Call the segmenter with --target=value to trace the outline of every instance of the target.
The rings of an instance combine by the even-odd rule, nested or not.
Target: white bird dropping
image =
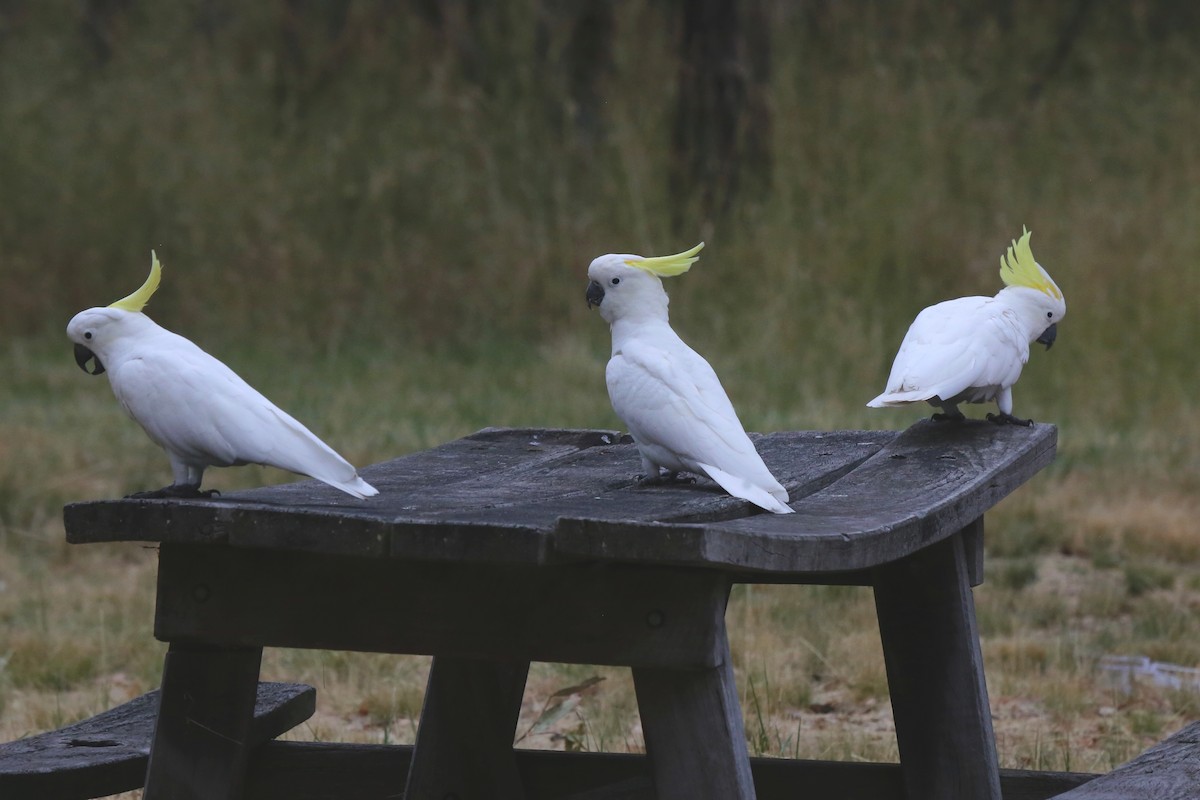
[[[137,493],[129,497],[194,497],[211,495],[199,491],[205,468],[253,463],[272,466],[313,477],[358,498],[372,497],[379,492],[357,475],[355,468],[296,420],[273,404],[225,365],[188,340],[161,327],[141,312],[161,281],[161,267],[153,251],[150,277],[137,291],[105,308],[91,308],[76,314],[67,327],[68,337],[74,342],[76,363],[86,372],[90,361],[96,362],[93,374],[107,373],[114,393],[121,406],[169,456],[174,483],[159,490]]]
[[[608,254],[595,259],[588,268],[587,306],[598,306],[612,333],[612,354],[606,369],[606,382],[613,408],[628,427],[641,455],[644,484],[672,480],[682,471],[706,475],[731,494],[775,513],[792,513],[786,489],[770,473],[748,437],[717,376],[708,363],[680,339],[668,323],[668,298],[659,279],[684,273],[696,259],[703,243],[673,256],[650,258],[628,254]]]
[[[1026,230],[1001,258],[1000,276],[1006,285],[995,297],[972,296],[946,301],[924,309],[913,322],[897,352],[885,391],[866,405],[870,407],[889,407],[924,401],[942,410],[933,416],[934,420],[963,419],[957,404],[996,401],[1000,414],[987,414],[988,419],[999,424],[1032,425],[1032,420],[1013,417],[1012,389],[1029,357],[1030,345],[1035,341],[1049,348],[1056,339],[1057,325],[1067,313],[1063,294],[1045,270],[1034,260],[1029,243],[1031,233]]]

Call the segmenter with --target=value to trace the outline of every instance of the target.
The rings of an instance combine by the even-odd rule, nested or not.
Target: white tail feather
[[[885,392],[867,403],[867,407],[878,408],[899,406],[915,402],[919,402],[928,400],[936,395],[926,390],[922,389],[903,392]]]
[[[349,481],[328,480],[323,478],[318,478],[329,485],[362,500],[379,494],[378,490],[360,477],[356,475]]]
[[[746,480],[707,464],[701,463],[699,465],[711,479],[732,495],[748,501],[770,512],[780,514],[795,513],[792,509],[766,489],[752,484]]]

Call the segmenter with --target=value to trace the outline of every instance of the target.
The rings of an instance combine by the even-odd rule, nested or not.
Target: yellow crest
[[[687,272],[693,263],[698,260],[698,253],[704,246],[704,241],[688,250],[675,255],[627,260],[625,263],[629,266],[644,270],[659,277],[673,277]]]
[[[1062,295],[1059,289],[1034,259],[1029,242],[1031,234],[1023,225],[1023,236],[1008,248],[1006,255],[1001,256],[1000,276],[1006,286],[1021,286],[1034,289],[1061,300]]]
[[[148,302],[160,284],[161,278],[161,266],[154,251],[152,249],[152,263],[149,276],[139,289],[125,297],[109,305],[108,307],[133,312],[140,312]]]

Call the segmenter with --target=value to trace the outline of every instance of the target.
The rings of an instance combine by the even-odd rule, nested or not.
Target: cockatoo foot
[[[960,411],[956,411],[952,413],[947,413],[939,412],[932,415],[931,419],[936,422],[957,422],[965,420],[965,415]]]
[[[668,472],[663,480],[664,483],[695,484],[697,481],[696,477],[689,475],[683,475],[679,472]]]
[[[160,489],[138,492],[127,495],[125,499],[184,499],[211,498],[220,494],[219,490],[209,490],[201,491],[198,485],[181,485],[173,484]]]
[[[1022,419],[1015,416],[1004,412],[997,414],[988,413],[986,416],[987,420],[998,425],[1003,425],[1007,424],[1031,427],[1034,423],[1032,419]]]

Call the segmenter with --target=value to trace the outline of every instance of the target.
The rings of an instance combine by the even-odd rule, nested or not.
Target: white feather
[[[185,338],[163,329],[141,313],[103,309],[100,317],[89,321],[96,334],[88,343],[105,366],[114,393],[122,407],[170,457],[177,482],[198,485],[205,467],[252,463],[272,466],[313,477],[356,497],[365,498],[379,493],[357,475],[355,468],[294,418],[280,409],[225,365]],[[67,330],[85,327],[89,322],[83,311]]]
[[[898,350],[884,391],[868,403],[868,407],[890,407],[925,401],[954,413],[958,404],[996,401],[1002,413],[1012,414],[1011,391],[1029,357],[1030,343],[1039,337],[1051,323],[1060,320],[1065,313],[1065,302],[1023,286],[1002,289],[995,297],[965,297],[939,303],[920,312],[909,328]]]
[[[665,294],[657,277],[639,274],[620,263],[597,267],[598,258],[588,275],[609,287],[600,309],[612,325],[613,353],[606,369],[606,381],[613,408],[628,427],[639,448],[645,467],[705,474],[731,494],[775,513],[790,513],[787,490],[773,477],[748,437],[722,385],[710,365],[675,334],[667,320]],[[618,285],[611,284],[612,277],[621,278]]]
[[[993,400],[1001,390],[1014,384],[1029,356],[1029,343],[1021,330],[1016,314],[994,298],[967,297],[944,302],[923,310],[911,325],[897,353],[885,391],[867,405],[874,407],[891,406],[936,398],[948,402],[980,402]]]

